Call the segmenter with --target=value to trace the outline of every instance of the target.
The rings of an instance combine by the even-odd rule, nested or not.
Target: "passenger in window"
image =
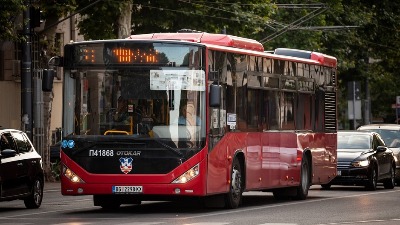
[[[180,108],[180,115],[178,119],[178,125],[201,126],[201,118],[196,115],[195,114],[193,105],[182,104]]]
[[[128,104],[127,100],[120,96],[118,99],[117,106],[117,110],[114,116],[114,121],[116,122],[120,122],[124,124],[129,124]]]
[[[0,141],[0,149],[1,151],[6,149],[10,149],[11,148],[9,142],[8,144],[8,140],[4,137],[6,136],[2,135]]]

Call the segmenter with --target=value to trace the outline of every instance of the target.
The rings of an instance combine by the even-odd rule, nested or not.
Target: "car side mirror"
[[[385,152],[388,148],[384,146],[378,146],[376,150],[378,151],[376,152]]]
[[[10,149],[6,149],[2,151],[1,150],[0,157],[1,158],[7,158],[16,156],[17,152],[14,150]]]

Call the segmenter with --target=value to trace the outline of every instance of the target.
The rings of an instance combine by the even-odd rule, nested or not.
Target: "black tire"
[[[96,206],[100,206],[102,209],[107,210],[115,210],[119,208],[121,204],[118,199],[113,199],[112,196],[104,195],[94,195],[93,197],[94,205]]]
[[[378,177],[377,172],[377,168],[373,165],[372,164],[370,171],[368,179],[368,181],[365,187],[367,188],[365,189],[372,191],[376,190],[377,186],[377,179]]]
[[[31,188],[30,186],[31,191],[30,195],[24,199],[24,203],[26,207],[27,208],[32,209],[39,208],[41,205],[43,198],[43,182],[38,178],[36,178],[32,184]]]
[[[273,191],[273,195],[274,199],[279,200],[287,200],[291,198],[290,194],[290,190],[288,189],[278,189]]]
[[[231,179],[229,192],[225,195],[225,207],[229,209],[233,209],[236,208],[241,204],[242,200],[243,187],[242,172],[241,164],[237,158],[235,158],[232,165],[231,175]]]
[[[322,189],[330,189],[331,188],[331,184],[327,183],[329,184],[321,184]]]
[[[307,157],[303,157],[303,159],[301,165],[300,181],[300,185],[297,188],[297,193],[295,197],[295,199],[302,200],[306,199],[308,195],[308,193],[310,186],[310,171],[309,160]]]
[[[395,186],[395,169],[392,167],[391,166],[390,173],[390,178],[386,179],[383,183],[385,189],[393,189]]]

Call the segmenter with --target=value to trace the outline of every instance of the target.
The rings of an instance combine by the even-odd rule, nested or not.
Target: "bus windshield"
[[[171,139],[178,147],[178,141],[184,141],[191,144],[183,147],[203,147],[205,138],[205,72],[202,68],[202,57],[201,48],[196,46],[160,43],[131,43],[119,46],[108,43],[92,43],[94,44],[74,45],[68,49],[71,59],[66,66],[64,81],[64,108],[63,127],[66,135],[129,135],[135,138]],[[93,50],[93,56],[86,53]],[[154,49],[150,53],[149,49]]]

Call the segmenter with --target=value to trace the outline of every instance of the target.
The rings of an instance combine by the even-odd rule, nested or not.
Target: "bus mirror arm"
[[[60,56],[53,56],[55,57],[50,58],[48,62],[48,64],[49,68],[60,67],[61,67],[63,66],[63,62],[64,58]]]

